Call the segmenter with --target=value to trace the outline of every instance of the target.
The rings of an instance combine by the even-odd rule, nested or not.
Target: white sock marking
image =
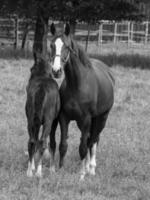
[[[92,148],[91,152],[91,156],[90,167],[90,174],[95,175],[96,161],[96,152],[97,144],[95,143]]]
[[[33,175],[32,168],[32,164],[29,160],[28,164],[27,175],[28,177],[32,177]]]
[[[88,152],[86,158],[86,171],[89,172],[90,168],[90,153],[88,148]]]
[[[31,167],[32,170],[35,170],[35,165],[34,158],[32,158]]]
[[[40,160],[37,167],[36,176],[38,177],[42,177],[42,161]]]

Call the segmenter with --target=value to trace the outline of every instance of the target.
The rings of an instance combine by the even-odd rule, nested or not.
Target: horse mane
[[[71,38],[72,48],[76,53],[80,61],[85,68],[91,68],[92,66],[90,59],[89,59],[87,54],[83,48],[82,46],[81,46],[76,42],[72,39]]]
[[[47,76],[45,77],[49,76],[50,77],[51,76],[49,67],[48,63],[43,59],[41,57],[37,63],[36,64],[36,61],[31,69],[31,78],[35,77],[36,76],[42,76],[44,77]]]

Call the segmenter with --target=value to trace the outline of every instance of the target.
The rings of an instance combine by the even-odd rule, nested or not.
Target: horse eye
[[[50,44],[50,57],[54,57],[56,50],[56,48],[54,44]]]
[[[55,48],[56,50],[55,44],[50,44],[50,47],[52,51],[54,50],[55,52]]]

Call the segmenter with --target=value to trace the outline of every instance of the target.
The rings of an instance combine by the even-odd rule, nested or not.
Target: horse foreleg
[[[63,114],[61,114],[60,117],[60,122],[61,136],[59,148],[60,156],[59,167],[61,168],[63,166],[64,162],[64,158],[66,154],[68,146],[67,140],[68,138],[68,127],[70,120],[68,120],[66,116]]]
[[[82,164],[81,167],[81,171],[80,180],[83,180],[85,176],[89,169],[90,157],[90,156],[87,143],[88,142],[89,134],[90,136],[89,132],[91,123],[91,119],[88,115],[85,120],[84,120],[82,124],[80,123],[78,123],[78,127],[80,128],[82,134],[81,136],[81,140],[79,148],[79,152]]]
[[[83,180],[86,174],[89,169],[89,154],[87,146],[87,138],[86,138],[82,136],[81,139],[80,145],[79,148],[79,152],[82,164],[81,162],[81,166],[80,179],[81,180]]]
[[[91,175],[95,175],[96,163],[96,155],[97,143],[93,144],[93,145],[91,149],[91,155],[90,164],[90,168],[89,172]]]
[[[90,162],[90,168],[89,172],[91,175],[95,175],[96,163],[96,154],[97,146],[99,139],[100,134],[104,128],[105,126],[109,111],[107,112],[106,112],[102,115],[96,117],[92,119],[91,130],[91,134],[88,142],[88,146],[90,150],[90,157],[91,155]]]

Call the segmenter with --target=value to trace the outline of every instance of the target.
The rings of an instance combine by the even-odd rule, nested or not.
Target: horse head
[[[70,53],[73,52],[71,36],[70,35],[70,25],[67,23],[65,26],[63,34],[57,34],[57,32],[54,24],[52,22],[51,29],[52,39],[50,45],[50,60],[52,68],[52,71],[54,75],[56,78],[60,77],[64,68],[66,64],[69,60],[70,56]]]

